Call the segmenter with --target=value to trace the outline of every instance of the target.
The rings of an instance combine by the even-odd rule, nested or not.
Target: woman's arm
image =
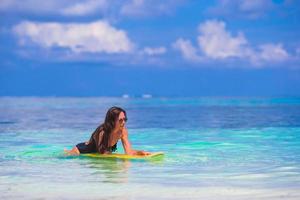
[[[128,139],[128,131],[125,127],[122,132],[122,134],[121,139],[124,150],[126,154],[131,155],[148,155],[151,153],[147,152],[138,150],[133,150],[131,147],[131,145]]]

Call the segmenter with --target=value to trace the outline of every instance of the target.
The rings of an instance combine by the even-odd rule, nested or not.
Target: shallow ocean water
[[[229,97],[207,98],[151,98],[147,99],[133,98],[128,99],[103,97],[91,98],[77,98],[1,97],[0,105],[0,199],[201,199],[300,199],[300,98],[233,98]],[[107,109],[114,105],[121,106],[126,110],[129,120],[127,124],[130,140],[134,148],[150,151],[163,151],[166,155],[161,159],[145,161],[135,160],[107,160],[64,155],[62,150],[89,139],[93,131],[104,118]],[[118,152],[123,152],[122,145],[118,143]]]

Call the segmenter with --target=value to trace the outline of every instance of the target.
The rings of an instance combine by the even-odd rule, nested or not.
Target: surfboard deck
[[[119,154],[114,153],[110,154],[100,154],[96,153],[80,154],[87,157],[96,158],[111,158],[128,159],[147,159],[156,158],[164,155],[164,153],[162,152],[155,152],[148,155],[135,155]]]

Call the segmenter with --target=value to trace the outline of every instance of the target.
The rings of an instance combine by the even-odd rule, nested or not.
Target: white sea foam
[[[33,199],[45,198],[50,199],[126,199],[158,199],[156,200],[165,199],[206,199],[210,200],[217,199],[241,199],[245,200],[262,199],[271,199],[269,200],[285,199],[298,200],[300,196],[299,188],[290,189],[282,188],[276,188],[276,190],[270,189],[264,189],[250,188],[218,186],[204,187],[195,187],[191,188],[181,187],[171,187],[167,185],[162,186],[158,185],[136,184],[131,184],[127,185],[121,184],[117,185],[113,184],[108,184],[100,186],[96,183],[91,183],[87,184],[83,183],[70,183],[67,185],[61,185],[58,183],[47,183],[47,187],[41,183],[37,183],[33,184],[19,184],[13,187],[7,188],[7,191],[1,191],[2,196],[7,198],[14,199],[16,198]]]

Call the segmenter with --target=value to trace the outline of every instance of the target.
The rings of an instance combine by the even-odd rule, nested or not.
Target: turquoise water
[[[1,97],[0,105],[0,199],[202,199],[300,199],[300,98],[170,98],[134,99],[110,98],[23,98]],[[127,126],[129,130],[130,140],[134,148],[150,151],[164,151],[165,155],[162,159],[145,161],[104,160],[82,157],[63,156],[62,150],[89,139],[91,133],[103,119],[107,109],[114,105],[122,106],[127,110],[129,120]],[[118,152],[123,152],[122,145],[118,144]]]

